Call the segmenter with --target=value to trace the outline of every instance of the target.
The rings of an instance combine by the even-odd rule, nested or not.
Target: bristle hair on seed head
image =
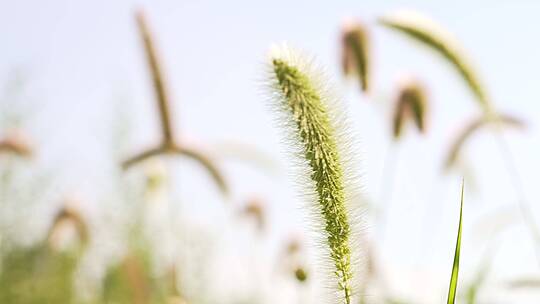
[[[271,102],[279,117],[279,125],[285,129],[289,135],[285,145],[288,150],[292,149],[293,176],[304,200],[308,223],[316,235],[322,266],[318,271],[325,272],[329,289],[325,303],[353,303],[356,296],[353,275],[358,268],[357,263],[361,257],[361,251],[356,239],[360,230],[358,226],[360,222],[358,197],[354,194],[359,187],[355,174],[358,169],[350,160],[351,154],[347,152],[350,144],[354,142],[346,134],[348,124],[340,103],[329,90],[328,83],[320,70],[316,68],[313,59],[287,47],[281,46],[272,50],[268,68]]]

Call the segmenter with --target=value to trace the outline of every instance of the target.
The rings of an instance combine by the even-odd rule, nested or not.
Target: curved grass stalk
[[[369,62],[368,60],[369,44],[367,32],[363,24],[357,22],[352,23],[347,23],[343,29],[342,40],[342,67],[344,75],[348,76],[354,74],[358,79],[360,83],[360,87],[362,91],[367,92],[369,88]]]
[[[302,173],[311,185],[309,192],[314,194],[312,205],[317,216],[321,218],[325,245],[328,249],[337,289],[338,302],[349,304],[352,300],[352,278],[353,274],[351,260],[351,226],[350,217],[346,205],[345,182],[342,151],[338,148],[337,127],[337,122],[331,114],[332,109],[331,100],[326,96],[317,79],[300,57],[292,52],[285,50],[271,57],[271,82],[274,101],[284,116],[287,124],[291,127],[292,134],[304,164],[306,171]]]
[[[173,152],[186,157],[190,158],[198,163],[205,168],[219,188],[221,192],[227,195],[229,192],[229,188],[226,180],[224,176],[219,168],[212,159],[200,151],[184,146],[180,147],[173,147]]]
[[[519,278],[510,280],[505,284],[507,288],[512,289],[531,289],[536,290],[540,289],[540,278],[536,277],[521,277]]]
[[[468,137],[477,129],[489,121],[495,122],[496,132],[501,130],[503,125],[521,126],[521,123],[515,119],[509,119],[506,117],[502,117],[495,112],[490,102],[484,89],[480,83],[477,76],[466,59],[458,44],[453,39],[450,35],[431,20],[417,13],[409,12],[403,12],[381,18],[380,23],[388,27],[399,31],[414,39],[419,41],[432,48],[448,60],[458,71],[476,97],[484,111],[485,118],[468,126],[467,128],[457,140],[451,150],[446,162],[446,167],[451,166],[455,161],[459,152],[460,148]],[[540,264],[540,233],[534,220],[529,212],[530,208],[526,202],[523,186],[509,150],[500,133],[496,134],[509,173],[513,176],[512,180],[515,189],[518,194],[518,205],[536,243],[537,258]]]
[[[129,158],[122,163],[122,168],[127,169],[134,165],[154,156],[169,154],[177,154],[186,156],[200,163],[210,174],[224,195],[228,195],[228,186],[221,172],[211,159],[199,151],[178,144],[175,140],[171,115],[169,98],[166,89],[162,72],[152,36],[148,27],[143,10],[136,13],[136,19],[140,35],[142,39],[148,63],[153,80],[153,84],[156,96],[158,111],[160,115],[160,121],[162,137],[161,143],[157,146],[146,150]]]
[[[147,149],[142,152],[131,157],[122,162],[122,167],[125,171],[126,170],[138,163],[140,163],[146,160],[155,156],[165,154],[166,152],[161,145],[159,147]]]
[[[386,16],[379,19],[379,23],[387,27],[398,31],[417,41],[421,42],[441,55],[454,66],[467,84],[479,102],[483,110],[488,114],[492,113],[492,107],[488,97],[476,73],[466,58],[465,54],[461,47],[449,33],[432,20],[416,12],[408,11],[401,11],[390,15]]]
[[[143,11],[138,11],[136,15],[136,19],[140,35],[142,39],[148,64],[149,65],[153,81],[154,89],[156,96],[157,105],[160,116],[160,120],[163,139],[164,142],[172,142],[174,139],[173,127],[172,127],[169,102],[169,98],[167,93],[161,68],[151,33],[147,24]]]
[[[425,44],[446,58],[458,71],[478,100],[485,114],[485,119],[496,122],[496,131],[500,131],[503,124],[507,124],[494,110],[490,101],[476,74],[467,61],[459,46],[450,35],[431,20],[417,13],[411,12],[401,12],[390,16],[384,17],[379,20],[381,24],[390,28],[401,32],[412,38]],[[496,133],[508,172],[513,176],[512,181],[515,189],[518,194],[518,205],[536,243],[537,259],[540,264],[540,233],[534,220],[529,212],[530,208],[527,204],[523,187],[512,157],[506,144],[502,138],[502,134]],[[449,156],[446,163],[452,165],[458,154],[461,145],[460,140],[464,142],[471,132],[480,127],[473,124],[468,128],[472,131],[467,131],[463,133],[462,139],[459,138]],[[509,125],[516,125],[514,122]],[[478,123],[482,125],[485,123]]]
[[[504,127],[525,128],[525,123],[518,118],[509,115],[499,114],[495,120],[482,116],[470,122],[459,134],[452,144],[447,157],[445,161],[445,169],[449,169],[455,165],[459,157],[461,151],[468,139],[479,130],[487,126],[496,124],[496,126],[501,127],[506,126]]]
[[[390,206],[394,187],[395,171],[397,167],[399,151],[399,146],[396,145],[398,139],[401,137],[405,123],[412,120],[418,130],[423,134],[426,130],[426,124],[428,108],[428,100],[426,91],[422,84],[413,78],[404,78],[400,86],[395,106],[392,122],[392,130],[395,141],[391,143],[384,161],[381,183],[379,190],[380,194],[379,202],[380,202],[376,215],[376,224],[379,243],[383,243],[386,229],[385,212]]]
[[[496,137],[507,171],[511,175],[510,179],[517,194],[517,206],[522,216],[523,220],[529,231],[533,240],[537,263],[540,265],[540,231],[531,208],[527,201],[525,190],[512,154],[508,145],[504,139],[503,134],[498,133]],[[500,130],[500,122],[498,126]]]
[[[516,203],[523,220],[529,231],[534,242],[536,257],[538,263],[540,264],[540,231],[527,200],[524,188],[513,157],[509,148],[501,132],[504,127],[525,128],[525,123],[521,120],[512,116],[494,113],[491,117],[489,116],[479,118],[470,123],[460,134],[452,145],[448,156],[445,163],[445,168],[448,169],[455,165],[461,150],[467,140],[477,130],[488,125],[493,125],[495,128],[494,132],[507,172],[511,175],[510,179],[518,197]]]
[[[226,180],[218,166],[217,166],[213,160],[202,152],[195,149],[184,146],[179,146],[175,145],[163,145],[156,148],[150,148],[126,160],[122,164],[122,168],[126,170],[136,164],[156,156],[170,154],[184,156],[192,159],[202,165],[210,175],[223,194],[227,195],[229,192],[229,188]]]

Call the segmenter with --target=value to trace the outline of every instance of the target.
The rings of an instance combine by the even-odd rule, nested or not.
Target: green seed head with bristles
[[[316,211],[321,218],[325,245],[328,246],[334,277],[337,281],[339,303],[351,303],[352,293],[352,275],[350,239],[351,229],[348,212],[345,204],[346,199],[344,181],[345,180],[335,127],[336,122],[332,121],[330,106],[317,82],[307,70],[298,62],[285,56],[276,56],[271,59],[273,90],[278,97],[279,106],[286,114],[296,139],[299,143],[301,157],[306,160],[309,178],[313,183],[315,200],[314,205]]]

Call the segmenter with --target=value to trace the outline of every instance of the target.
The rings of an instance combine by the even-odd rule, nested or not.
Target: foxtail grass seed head
[[[437,52],[453,65],[467,84],[479,102],[484,111],[488,114],[492,113],[491,105],[487,95],[475,71],[467,59],[466,55],[461,46],[452,35],[432,20],[414,11],[398,11],[398,12],[385,16],[379,19],[379,23],[389,28],[400,32],[415,40],[419,41]]]
[[[275,105],[279,108],[285,122],[289,126],[294,144],[298,145],[300,159],[306,171],[300,174],[305,174],[306,182],[312,190],[308,190],[313,196],[309,206],[315,211],[315,215],[320,219],[324,245],[328,247],[328,255],[332,265],[333,279],[338,303],[352,303],[353,273],[351,245],[351,218],[346,202],[349,197],[346,193],[342,151],[338,145],[338,123],[343,123],[334,114],[335,108],[339,106],[335,101],[330,98],[322,87],[322,80],[317,78],[315,70],[299,55],[286,48],[274,51],[270,58],[271,86]]]
[[[297,267],[294,273],[296,278],[298,282],[303,283],[307,280],[308,276],[306,270],[302,267]]]
[[[0,139],[0,154],[5,153],[9,153],[21,157],[26,158],[30,158],[33,154],[33,150],[30,142],[28,138],[22,132],[18,130],[14,130],[6,135],[4,139]]]
[[[428,100],[426,91],[421,83],[411,78],[408,78],[402,81],[395,104],[395,109],[393,119],[393,134],[395,139],[400,138],[405,123],[410,120],[414,122],[418,130],[423,134],[426,130],[426,125],[428,106]]]
[[[286,254],[289,255],[294,255],[298,254],[301,250],[302,246],[300,240],[296,238],[294,238],[289,241],[286,247]]]
[[[253,198],[244,207],[241,212],[244,217],[249,218],[254,220],[258,231],[263,232],[266,226],[266,220],[265,209],[263,203],[259,199]]]
[[[345,76],[352,76],[358,78],[361,90],[367,92],[369,88],[369,39],[367,31],[363,24],[357,21],[347,21],[344,26],[342,32],[342,42],[341,40],[342,48],[342,68]]]
[[[280,259],[280,262],[284,264],[286,269],[286,273],[292,273],[294,277],[299,283],[303,283],[307,281],[308,277],[308,271],[305,266],[305,253],[302,245],[300,239],[294,237],[285,243],[283,254]]]
[[[80,243],[83,246],[87,244],[89,240],[89,236],[88,227],[86,222],[81,215],[78,210],[73,207],[69,202],[61,209],[57,213],[49,230],[49,235],[48,239],[50,244],[53,248],[57,248],[61,247],[62,239],[62,234],[65,229],[74,228]]]

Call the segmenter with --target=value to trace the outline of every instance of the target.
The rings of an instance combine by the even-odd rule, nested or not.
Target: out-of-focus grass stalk
[[[407,77],[400,80],[396,98],[394,102],[394,112],[392,118],[392,130],[394,141],[392,141],[385,158],[383,170],[382,180],[380,188],[380,195],[379,204],[376,216],[376,226],[379,244],[382,244],[385,236],[385,211],[389,208],[392,198],[394,183],[395,173],[398,161],[399,147],[395,144],[402,138],[405,125],[410,121],[414,123],[418,131],[423,134],[427,132],[427,119],[429,107],[427,90],[422,83],[413,77]]]
[[[185,156],[201,164],[209,173],[218,186],[222,193],[228,194],[228,187],[225,178],[214,161],[203,152],[176,142],[173,130],[173,124],[170,107],[170,100],[167,93],[162,69],[159,60],[153,37],[147,23],[145,15],[143,11],[136,12],[136,19],[140,35],[143,43],[147,61],[149,66],[153,81],[153,85],[156,96],[157,106],[160,117],[161,134],[162,138],[160,143],[156,146],[145,150],[127,159],[122,164],[122,168],[127,169],[149,158],[160,155],[169,154]]]
[[[519,118],[508,115],[501,114],[497,116],[497,120],[490,119],[484,116],[479,117],[473,120],[467,124],[452,143],[445,161],[445,169],[449,169],[455,165],[459,157],[461,151],[465,145],[472,135],[476,133],[482,128],[489,126],[497,125],[506,127],[523,128],[525,127],[525,123],[521,120]]]
[[[489,115],[493,114],[492,106],[485,90],[472,66],[469,62],[461,46],[452,35],[432,20],[414,11],[401,11],[385,16],[379,19],[380,24],[387,27],[398,31],[417,41],[422,43],[440,54],[449,62],[450,62],[459,73],[467,84],[475,96],[483,110]]]
[[[380,18],[379,21],[382,25],[400,32],[415,40],[420,42],[442,55],[446,60],[452,64],[462,77],[469,87],[475,96],[484,112],[484,120],[495,122],[495,129],[498,142],[508,172],[512,177],[512,182],[518,196],[517,204],[522,213],[524,222],[528,227],[535,243],[538,263],[540,263],[540,232],[537,225],[531,215],[530,210],[519,174],[509,148],[507,144],[502,137],[502,127],[508,123],[504,118],[494,110],[492,103],[472,66],[467,59],[465,53],[452,35],[432,20],[414,11],[402,11]],[[473,124],[472,128],[473,132],[475,128]]]
[[[479,267],[473,279],[465,290],[464,298],[468,304],[476,304],[478,301],[479,294],[481,290],[485,285],[488,276],[490,271],[493,258],[495,255],[498,243],[493,242],[487,248],[483,254],[483,258]]]
[[[510,176],[509,178],[516,192],[517,197],[517,201],[516,203],[522,216],[523,220],[529,231],[533,240],[537,263],[540,267],[540,230],[535,220],[533,211],[528,203],[526,194],[521,177],[517,169],[516,163],[509,146],[505,140],[502,132],[494,133],[503,161],[506,166],[506,170]],[[497,127],[499,132],[502,125],[500,121]]]
[[[540,230],[534,219],[532,211],[528,203],[522,181],[510,149],[507,143],[504,139],[503,128],[510,127],[518,128],[522,129],[526,126],[524,122],[518,118],[508,115],[496,113],[494,117],[483,116],[474,120],[467,125],[454,141],[451,147],[445,162],[445,169],[449,169],[454,166],[458,159],[461,151],[468,139],[479,130],[485,127],[490,126],[494,127],[494,135],[506,170],[510,176],[509,178],[518,198],[516,203],[525,224],[534,242],[535,252],[537,261],[540,265]]]
[[[168,95],[166,91],[166,88],[162,74],[162,70],[152,36],[148,26],[144,12],[141,10],[136,13],[136,19],[140,35],[141,36],[147,57],[147,61],[150,68],[153,81],[160,118],[163,140],[166,143],[172,143],[174,139],[173,128],[171,122],[171,114]]]

